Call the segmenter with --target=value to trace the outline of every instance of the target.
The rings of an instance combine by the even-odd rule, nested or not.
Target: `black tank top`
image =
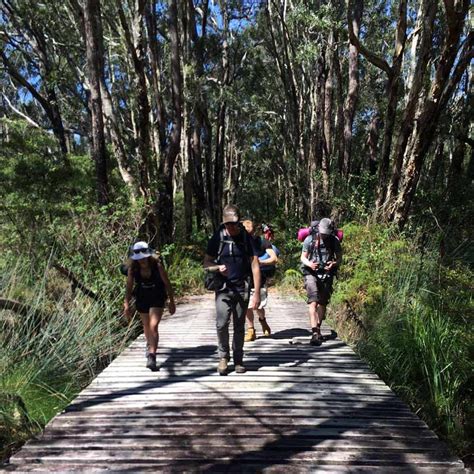
[[[141,273],[139,268],[134,271],[134,280],[136,285],[136,289],[139,290],[151,291],[154,290],[164,290],[164,283],[162,279],[158,268],[158,264],[154,262],[151,268],[151,274],[149,278],[142,277]]]

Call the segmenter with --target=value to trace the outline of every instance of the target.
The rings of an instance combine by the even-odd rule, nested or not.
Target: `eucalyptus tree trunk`
[[[101,92],[102,106],[106,127],[108,130],[112,144],[113,149],[118,166],[120,174],[129,191],[131,200],[132,202],[136,202],[138,197],[136,180],[133,174],[129,159],[126,152],[122,136],[122,131],[117,118],[117,112],[114,108],[111,96],[104,81],[101,82]]]
[[[226,153],[226,184],[224,192],[224,196],[225,202],[232,203],[236,202],[237,196],[237,192],[241,174],[242,158],[242,153],[238,146],[238,142],[235,131],[235,120],[232,121],[229,126],[230,135]]]
[[[177,0],[169,0],[168,22],[170,45],[170,62],[172,86],[171,97],[172,107],[171,111],[172,125],[166,156],[160,161],[159,174],[158,195],[156,203],[156,208],[159,224],[159,230],[158,239],[161,244],[168,243],[172,241],[174,218],[173,183],[173,172],[175,163],[180,150],[182,126],[183,92],[183,87],[180,52],[179,35],[179,25]]]
[[[342,176],[344,159],[344,143],[343,139],[344,135],[344,107],[343,80],[340,65],[340,59],[337,44],[334,50],[334,73],[336,84],[336,109],[334,130],[333,151],[334,159],[337,159],[337,169]]]
[[[369,129],[367,141],[368,151],[369,149],[368,166],[369,172],[372,176],[376,174],[377,168],[378,145],[380,128],[380,118],[377,112],[372,118],[369,125]]]
[[[420,6],[420,10],[423,20],[420,26],[422,29],[418,36],[419,49],[417,53],[417,60],[412,65],[413,69],[410,81],[411,88],[408,94],[408,99],[403,113],[394,153],[392,173],[387,193],[380,191],[377,204],[380,207],[385,203],[386,214],[391,202],[397,194],[402,171],[404,155],[410,137],[415,125],[415,115],[417,106],[420,101],[421,92],[425,84],[424,80],[428,72],[427,67],[431,58],[433,28],[437,10],[437,2],[432,2],[429,0],[424,0]],[[380,186],[380,190],[387,189],[387,175],[384,179],[384,184]],[[379,182],[382,183],[382,178],[380,174],[380,178]]]
[[[157,0],[150,0],[145,7],[145,17],[147,33],[147,44],[149,52],[149,56],[151,83],[151,98],[150,103],[152,106],[152,115],[156,124],[154,131],[158,137],[158,145],[155,150],[158,160],[164,156],[166,149],[167,142],[166,137],[166,110],[163,99],[163,88],[160,77],[161,73],[160,63],[162,46],[159,45],[157,38],[158,33],[157,28],[156,6]]]
[[[183,193],[184,205],[184,237],[188,242],[191,238],[193,223],[193,205],[192,201],[193,189],[193,168],[190,162],[192,158],[191,149],[191,128],[190,124],[191,118],[191,104],[189,100],[184,100],[182,110],[183,130],[181,134],[181,149],[180,153],[181,161],[181,185]],[[181,21],[182,27],[180,31],[182,59],[183,67],[182,66],[183,91],[186,91],[185,96],[190,88],[188,84],[192,79],[189,76],[188,71],[192,62],[191,58],[188,23],[190,19],[190,14],[195,12],[189,10],[189,6],[187,2],[182,2],[181,7]]]
[[[102,206],[109,203],[109,189],[107,169],[107,159],[101,95],[101,85],[103,73],[103,61],[102,30],[100,18],[100,2],[97,0],[85,0],[83,6],[85,40],[90,90],[91,134],[91,154],[95,164],[96,172],[98,204]]]
[[[327,109],[326,99],[331,103],[331,97],[326,97],[326,85],[329,80],[328,80],[324,55],[323,53],[319,59],[318,63],[317,86],[318,105],[317,108],[317,136],[318,138],[317,151],[321,156],[322,192],[325,199],[329,196],[330,174],[330,169],[329,165],[330,161],[330,156],[325,131],[325,126],[327,122],[325,114],[330,112]],[[311,218],[313,217],[314,213],[312,213]]]
[[[270,54],[274,57],[277,69],[282,82],[282,86],[285,96],[287,108],[284,119],[285,127],[282,133],[291,148],[289,159],[294,162],[294,174],[291,188],[292,198],[290,205],[295,215],[307,217],[311,211],[311,207],[308,202],[306,189],[311,188],[310,177],[308,172],[309,158],[308,153],[311,149],[307,135],[307,116],[304,105],[309,92],[311,79],[305,76],[305,71],[299,67],[295,55],[295,49],[287,26],[287,11],[290,5],[286,2],[279,2],[275,0],[268,0],[265,11],[271,39]]]
[[[222,76],[217,118],[216,137],[213,176],[213,211],[212,218],[215,229],[219,225],[223,202],[223,188],[224,172],[225,150],[226,127],[227,121],[227,101],[225,97],[227,88],[231,80],[230,73],[229,50],[229,16],[227,0],[221,0],[220,5],[223,25],[222,62]]]
[[[446,194],[453,193],[459,185],[459,179],[465,176],[463,166],[466,155],[469,136],[472,119],[471,118],[474,111],[474,97],[470,92],[474,90],[474,74],[470,72],[465,74],[464,89],[464,97],[460,99],[458,103],[459,111],[459,118],[454,137],[455,144],[450,165],[448,172],[446,190]],[[472,142],[471,147],[472,150]]]
[[[124,141],[124,134],[121,125],[120,115],[113,101],[112,93],[107,86],[106,82],[105,73],[101,74],[100,90],[105,128],[112,144],[114,155],[117,161],[120,174],[129,191],[132,202],[136,202],[138,196],[136,180],[131,167],[130,160],[126,152],[126,147]],[[84,14],[83,10],[76,1],[71,1],[71,13],[76,16],[72,17],[81,36],[85,38],[85,33]],[[84,82],[84,87],[89,90],[90,85],[81,70],[79,73],[79,79]],[[113,82],[114,78],[111,69],[111,62],[109,57],[109,80],[113,88]],[[106,31],[105,36],[109,33]],[[101,34],[103,39],[104,33]]]
[[[403,228],[407,220],[415,194],[423,165],[426,155],[432,143],[438,124],[441,113],[445,108],[464,72],[474,57],[474,32],[470,31],[464,38],[462,37],[464,24],[469,8],[469,2],[465,0],[456,5],[450,0],[444,0],[447,28],[445,32],[443,45],[432,84],[427,99],[419,105],[410,144],[405,153],[405,167],[400,184],[400,188],[388,217]],[[462,47],[458,46],[462,40]]]
[[[377,200],[377,205],[381,206],[385,199],[392,140],[396,117],[397,107],[399,99],[399,88],[401,80],[401,70],[406,39],[407,15],[407,0],[400,0],[394,51],[391,65],[382,57],[370,51],[360,42],[358,33],[351,22],[351,5],[352,1],[350,1],[348,10],[349,16],[349,36],[351,44],[353,44],[367,60],[377,67],[386,72],[388,79],[388,98],[387,109],[384,118],[384,134],[381,158],[379,165],[379,186]],[[361,0],[356,0],[356,11],[357,5]]]
[[[389,72],[388,99],[387,107],[384,119],[384,132],[379,170],[378,196],[376,205],[380,207],[384,202],[387,190],[388,171],[390,163],[390,156],[392,148],[392,142],[399,99],[399,94],[400,86],[402,81],[401,72],[406,35],[407,0],[401,0],[399,6],[399,14],[395,44],[395,48],[391,67]]]
[[[334,149],[333,137],[334,131],[333,103],[334,93],[334,64],[335,56],[334,52],[335,46],[335,34],[334,29],[330,31],[328,41],[328,45],[325,52],[326,58],[325,60],[327,71],[324,89],[324,140],[329,162],[333,155]]]
[[[129,25],[121,0],[116,0],[116,5],[119,19],[126,45],[133,68],[136,101],[137,107],[135,112],[136,116],[135,132],[137,141],[137,157],[139,166],[140,186],[140,191],[148,205],[151,203],[150,177],[154,174],[152,166],[150,162],[151,151],[150,130],[150,108],[148,98],[148,89],[145,68],[146,67],[144,29],[146,0],[135,0],[130,13],[131,17]]]
[[[357,45],[351,41],[349,45],[349,73],[348,92],[344,109],[344,151],[343,166],[342,173],[348,179],[351,170],[352,148],[352,130],[358,97],[359,81],[359,51]],[[354,36],[358,39],[363,9],[363,0],[356,0],[354,6],[349,0],[348,9],[348,24]]]
[[[439,184],[438,182],[441,175],[442,177],[444,173],[443,171],[445,158],[444,141],[439,141],[436,145],[432,161],[430,167],[427,178],[424,184],[431,187],[436,188]]]
[[[212,160],[212,126],[209,119],[207,94],[205,90],[200,86],[195,97],[192,110],[193,117],[191,147],[191,165],[193,169],[193,190],[195,198],[197,228],[201,228],[203,219],[205,220],[208,227],[212,220],[213,196],[211,166]],[[187,0],[187,14],[188,40],[193,43],[191,49],[193,60],[194,68],[198,80],[205,77],[204,64],[205,60],[203,46],[207,34],[208,0],[202,2],[201,7],[202,19],[200,25],[201,36],[198,35],[196,24],[196,12],[193,0]]]

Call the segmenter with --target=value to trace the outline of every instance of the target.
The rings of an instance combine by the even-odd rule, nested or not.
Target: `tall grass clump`
[[[449,267],[439,260],[438,253],[426,241],[422,246],[392,229],[381,226],[365,226],[352,224],[345,227],[344,263],[332,302],[336,323],[340,331],[349,336],[362,357],[369,361],[375,371],[434,429],[462,456],[468,456],[472,449],[472,426],[469,422],[473,414],[473,364],[472,360],[473,338],[469,323],[473,313],[472,294],[473,274],[468,265],[451,260]],[[348,308],[361,324],[355,331],[347,316]]]
[[[117,311],[117,296],[114,290],[106,289],[97,292],[97,302],[81,294],[72,295],[65,292],[61,298],[51,299],[48,278],[47,273],[34,287],[30,287],[31,293],[23,312],[0,311],[0,441],[3,457],[13,448],[43,427],[55,414],[64,409],[74,396],[128,344],[134,331],[134,325],[126,326]],[[19,273],[28,269],[18,265],[2,276],[1,298],[11,299],[28,278]]]
[[[160,252],[165,264],[172,285],[175,292],[178,296],[200,293],[204,292],[204,275],[203,262],[205,250],[202,246],[194,244],[181,245],[173,244],[168,244],[163,247]]]

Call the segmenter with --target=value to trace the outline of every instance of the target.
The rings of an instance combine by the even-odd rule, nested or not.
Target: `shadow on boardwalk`
[[[334,340],[329,346],[314,347],[302,343],[298,345],[282,344],[269,351],[260,346],[248,346],[246,362],[249,377],[260,376],[259,369],[264,368],[278,376],[294,367],[301,367],[290,377],[282,376],[283,383],[275,382],[274,391],[244,392],[237,399],[234,395],[241,386],[240,376],[215,378],[212,382],[199,380],[216,373],[214,362],[209,367],[209,357],[217,364],[216,346],[211,344],[171,349],[161,367],[169,372],[165,379],[162,374],[133,388],[117,389],[108,394],[90,394],[87,398],[70,405],[66,412],[77,412],[131,395],[184,382],[195,382],[198,389],[176,394],[176,398],[165,403],[159,400],[138,409],[135,417],[147,427],[147,420],[153,420],[154,428],[137,435],[122,433],[120,438],[106,427],[97,429],[103,446],[113,446],[116,439],[125,440],[125,445],[114,447],[126,454],[102,460],[75,460],[81,471],[107,468],[114,472],[202,472],[211,473],[234,472],[315,472],[350,470],[369,472],[379,469],[410,473],[426,468],[427,472],[447,472],[450,468],[444,447],[400,402],[391,392],[363,390],[367,385],[347,381],[342,378],[316,376],[309,368],[307,377],[302,366],[318,367],[318,358],[346,345]],[[309,338],[309,331],[294,328],[278,332],[271,337],[276,341]],[[353,367],[359,368],[363,363],[354,359],[340,368],[351,378]],[[88,427],[78,425],[72,436],[80,444],[81,436],[87,434]],[[63,429],[52,426],[49,436],[60,438]],[[198,359],[205,360],[206,368],[193,370]],[[122,420],[125,428],[127,417],[117,413],[116,421]],[[76,452],[96,449],[78,445]],[[453,465],[453,471],[460,472],[459,466]],[[336,363],[326,366],[338,370]],[[48,456],[55,456],[53,447]],[[338,358],[337,351],[329,357]],[[183,375],[183,368],[191,372]],[[140,416],[149,411],[149,417]]]

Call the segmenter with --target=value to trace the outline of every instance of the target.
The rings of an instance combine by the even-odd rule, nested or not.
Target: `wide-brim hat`
[[[152,248],[150,248],[148,244],[143,241],[141,241],[136,243],[132,246],[131,253],[131,259],[134,260],[138,260],[150,257],[153,253],[154,252]]]
[[[330,218],[324,218],[319,222],[318,229],[319,233],[328,235],[333,233],[334,231],[334,225]]]
[[[224,208],[223,212],[222,221],[223,224],[230,223],[235,223],[239,222],[240,218],[239,211],[237,207],[232,205],[229,205]]]

